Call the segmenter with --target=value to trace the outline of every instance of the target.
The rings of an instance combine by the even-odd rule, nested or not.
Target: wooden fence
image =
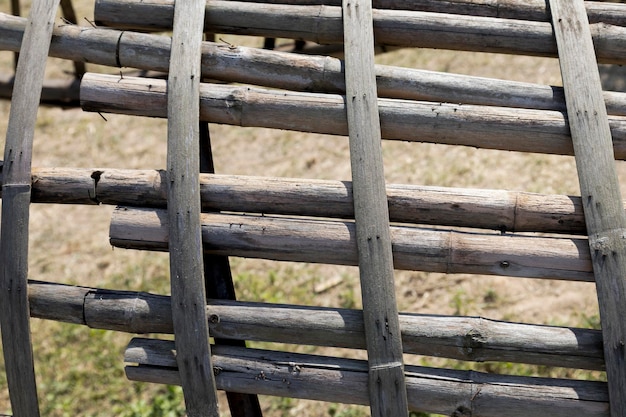
[[[49,56],[143,71],[139,76],[86,73],[70,84],[43,84],[42,103],[80,106],[86,111],[168,118],[168,167],[167,171],[96,168],[30,168],[29,161],[18,161],[29,192],[25,205],[14,208],[13,148],[7,143],[2,181],[4,261],[3,281],[19,275],[18,290],[3,292],[3,333],[13,324],[21,336],[7,349],[8,337],[3,338],[6,363],[32,368],[29,343],[28,316],[123,332],[175,334],[175,341],[133,338],[126,351],[126,375],[132,380],[182,385],[189,416],[217,416],[216,388],[230,393],[232,416],[260,416],[257,394],[370,405],[374,416],[409,414],[408,410],[459,416],[625,416],[626,359],[620,318],[626,314],[624,283],[623,204],[613,168],[615,159],[626,159],[626,94],[602,91],[594,68],[597,62],[623,64],[626,56],[626,5],[582,0],[506,1],[495,10],[491,1],[375,1],[373,11],[365,3],[292,1],[288,4],[203,0],[176,6],[173,0],[96,0],[94,28],[59,24],[51,34]],[[29,237],[11,235],[27,217],[28,203],[117,204],[110,223],[110,243],[116,247],[170,252],[172,296],[29,281],[12,259]],[[597,282],[603,331],[502,322],[479,318],[398,313],[393,293],[393,269]],[[583,197],[382,183],[381,139],[576,156]],[[213,173],[210,149],[199,148],[206,122],[350,136],[354,182],[217,175]],[[227,272],[212,274],[206,265],[216,265],[228,272],[228,256],[360,266],[364,310],[238,302],[231,290],[205,300],[205,287],[233,286]],[[395,47],[421,47],[561,57],[565,88],[373,65],[374,44]],[[468,361],[503,361],[607,371],[608,383],[492,374],[403,365],[402,354],[428,355]],[[345,45],[346,59],[243,47],[200,40],[201,32],[230,33]],[[0,13],[0,49],[18,52],[26,64],[39,62],[28,55],[30,27],[42,22],[35,13],[28,19]],[[368,361],[245,348],[245,340],[315,345],[367,350]],[[37,415],[36,388],[30,375],[8,367],[7,374],[15,416]],[[573,39],[585,39],[585,94],[579,94],[576,51]],[[23,88],[8,77],[0,79],[0,96],[25,95]],[[6,244],[12,237],[23,241],[9,252]],[[21,129],[28,121],[11,119],[15,129]],[[147,32],[165,31],[173,30],[172,37]]]

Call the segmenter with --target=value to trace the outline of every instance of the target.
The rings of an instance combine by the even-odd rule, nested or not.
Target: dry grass
[[[155,409],[169,409],[176,415],[180,393],[166,388],[128,382],[123,375],[122,353],[131,336],[91,330],[33,319],[32,328],[41,405],[45,416],[157,415]],[[108,224],[112,208],[50,205],[33,205],[31,211],[30,275],[32,279],[163,293],[169,292],[167,255],[112,249],[108,242]],[[400,310],[419,313],[464,314],[535,323],[581,324],[598,313],[593,284],[495,277],[399,272],[396,279]],[[388,142],[383,145],[387,182],[577,194],[578,184],[573,158],[483,150],[427,144]],[[99,115],[78,110],[40,109],[34,148],[34,166],[157,168],[165,167],[166,127],[164,120],[108,115],[105,122]],[[347,138],[258,129],[211,126],[215,162],[218,173],[338,179],[350,179]],[[350,268],[237,259],[231,261],[240,299],[350,307],[361,305],[357,270]],[[379,62],[417,68],[554,84],[560,84],[557,60],[430,50],[395,51],[379,57]],[[364,409],[311,402],[262,398],[266,416],[359,416]],[[58,60],[50,60],[47,76],[61,76],[71,67]],[[10,104],[0,101],[0,139],[4,140]],[[0,373],[0,413],[10,408],[4,375]],[[76,1],[79,16],[91,18],[90,1]],[[0,52],[0,71],[10,71],[12,54]],[[341,284],[316,294],[316,286],[338,278]],[[9,0],[0,0],[0,11],[8,11]],[[617,165],[622,179],[626,178],[624,163]],[[161,402],[152,407],[155,397]]]

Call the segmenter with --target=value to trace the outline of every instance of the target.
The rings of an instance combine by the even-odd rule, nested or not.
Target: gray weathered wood
[[[420,70],[416,69],[376,65],[378,96],[393,98],[510,107],[532,108],[550,110],[566,110],[561,87]],[[232,47],[223,43],[203,42],[202,74],[205,78],[301,91],[340,93],[345,92],[345,79],[341,60],[326,56],[312,56],[239,46]],[[168,71],[170,41],[168,37],[142,33],[114,31],[110,29],[78,28],[71,25],[56,28],[50,51],[51,56],[69,59],[82,58],[89,62],[107,65],[138,68],[143,70]],[[0,13],[0,49],[18,50],[26,19],[15,18]],[[609,114],[626,116],[626,93],[604,92]],[[0,95],[9,96],[1,88]]]
[[[170,263],[170,272],[172,299],[172,313],[176,340],[178,366],[180,370],[187,415],[191,417],[219,416],[217,395],[211,362],[208,331],[205,306],[206,302],[203,274],[202,244],[200,222],[199,167],[199,112],[200,50],[203,33],[202,29],[204,10],[204,0],[190,0],[176,2],[168,84],[168,130],[167,175]]]
[[[466,273],[589,281],[593,281],[592,268],[586,239],[470,233],[395,226],[391,228],[395,265],[396,269],[454,273]],[[290,261],[353,265],[357,263],[354,223],[349,222],[286,218],[282,217],[223,214],[202,214],[203,239],[212,253],[227,255]],[[138,249],[167,250],[167,217],[161,209],[137,209],[122,207],[113,213],[110,231],[110,241],[113,246]]]
[[[500,361],[596,370],[604,370],[604,361],[601,332],[596,330],[512,323],[477,317],[458,317],[412,314],[400,314],[399,318],[403,342],[403,353],[442,357],[470,361]],[[362,349],[366,348],[362,312],[358,310],[243,302],[209,299],[207,309],[207,316],[211,333],[215,338]],[[170,297],[148,293],[90,288],[43,282],[29,282],[29,299],[32,317],[85,325],[92,328],[134,333],[173,333]]]
[[[430,142],[486,148],[530,152],[573,155],[573,149],[567,120],[562,112],[537,110],[384,99],[378,99],[383,139]],[[251,87],[214,84],[201,84],[201,120],[229,125],[263,127],[339,135],[348,135],[344,97],[339,95],[292,92],[285,92]],[[156,117],[166,117],[166,102],[165,83],[160,80],[123,77],[108,75],[86,74],[81,84],[81,101],[84,110],[99,111]],[[612,129],[615,152],[617,159],[626,159],[626,118],[613,116],[610,121]]]
[[[599,382],[525,377],[488,374],[472,371],[460,371],[411,366],[405,369],[410,410],[455,416],[510,417],[569,417],[573,414],[590,417],[600,416],[608,417],[608,401],[605,383]],[[220,371],[216,378],[218,387],[262,394],[361,404],[368,404],[367,385],[367,363],[357,360],[219,346],[214,349],[214,360]],[[174,361],[171,342],[151,340],[132,340],[126,351],[126,360],[142,364],[138,366],[126,366],[126,374],[130,379],[172,384],[180,384]]]
[[[385,45],[407,47],[421,47],[482,52],[508,53],[555,57],[557,53],[551,26],[548,22],[541,22],[413,11],[375,10],[373,14],[376,43]],[[226,33],[279,38],[302,39],[324,44],[339,44],[343,42],[341,8],[332,6],[265,5],[261,7],[254,3],[217,0],[211,0],[209,13],[205,15],[205,30],[217,33]],[[138,0],[98,0],[94,14],[99,24],[115,27],[162,31],[171,28],[172,14],[171,0],[156,0],[149,2]],[[600,23],[594,25],[593,35],[597,45],[597,56],[601,63],[625,64],[626,57],[626,28]]]
[[[550,195],[502,190],[453,188],[396,184],[387,184],[390,221],[490,229],[514,232],[544,232],[582,234],[586,232],[580,196]],[[341,218],[353,218],[352,186],[350,181],[341,181],[229,175],[208,175],[200,174],[200,189],[202,209],[206,211],[225,211]],[[37,203],[102,204],[165,208],[166,204],[166,185],[165,172],[156,170],[92,169],[86,168],[33,168],[31,201]]]
[[[29,320],[30,319],[27,289],[28,269],[29,207],[31,196],[31,174],[32,150],[36,119],[50,41],[59,0],[41,0],[33,2],[17,65],[14,92],[9,118],[4,154],[2,219],[0,254],[0,284],[2,288],[0,294],[0,323],[5,366],[12,410],[18,416],[39,416],[39,412]]]
[[[505,18],[511,19],[541,21],[550,21],[550,16],[544,0],[412,0],[373,0],[374,9],[388,9],[422,11],[443,13]],[[601,1],[584,1],[590,23],[604,23],[624,26],[626,22],[626,7],[622,4],[609,3]],[[341,6],[341,0],[265,0],[264,3],[272,3],[298,5],[316,5],[323,4],[329,6]],[[255,0],[241,0],[254,2]]]
[[[392,416],[408,416],[408,403],[404,378],[404,367],[396,298],[392,249],[382,153],[380,122],[377,103],[376,80],[374,66],[374,39],[372,23],[372,12],[370,0],[344,0],[342,4],[344,36],[347,122],[349,137],[357,250],[369,371],[369,398],[371,414],[375,417]]]
[[[607,114],[602,97],[602,91],[590,29],[582,0],[550,0],[553,21],[559,52],[559,57],[582,197],[600,309],[611,411],[611,417],[626,417],[626,323],[623,319],[626,315],[626,215],[623,210],[619,182],[615,165]]]

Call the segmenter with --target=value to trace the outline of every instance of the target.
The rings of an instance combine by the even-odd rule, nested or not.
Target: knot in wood
[[[451,417],[471,417],[472,413],[471,409],[465,406],[461,405],[451,414]]]
[[[476,352],[475,350],[483,347],[487,341],[487,337],[482,334],[479,330],[475,329],[470,329],[466,334],[463,339],[463,346],[462,348],[465,354],[470,358],[476,357]]]

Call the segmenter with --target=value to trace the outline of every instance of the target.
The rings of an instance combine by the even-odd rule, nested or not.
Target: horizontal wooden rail
[[[76,79],[63,80],[59,79],[57,80],[45,80],[42,87],[40,103],[42,104],[63,107],[76,107],[80,105],[79,96],[79,91],[80,81]],[[13,77],[6,74],[0,74],[0,98],[11,99],[14,85]]]
[[[454,188],[427,186],[387,184],[387,193],[391,222],[428,224],[498,230],[502,232],[543,232],[585,234],[585,227],[580,196],[549,195],[501,190]],[[271,177],[200,174],[201,207],[206,211],[226,211],[339,218],[353,218],[352,187],[350,181],[337,181]],[[155,170],[91,169],[85,168],[34,168],[32,180],[32,203],[101,204],[164,208],[166,204],[164,171]]]
[[[573,414],[589,417],[608,417],[608,397],[606,383],[600,382],[511,376],[411,366],[407,365],[405,371],[407,392],[410,410],[456,416],[511,417],[530,415],[537,417],[569,417]],[[367,386],[367,363],[359,360],[221,346],[215,346],[213,359],[217,370],[216,381],[218,388],[250,393],[366,405],[369,401]],[[169,341],[144,339],[133,339],[126,351],[125,360],[140,366],[126,366],[126,375],[132,380],[171,384],[180,384],[173,349],[173,343]]]
[[[604,367],[601,332],[597,330],[504,322],[478,317],[444,316],[400,313],[404,353],[482,362],[487,361],[512,362],[603,371]],[[219,300],[208,300],[207,313],[211,336],[218,338],[359,349],[364,349],[365,345],[362,311],[357,310]],[[142,292],[99,289],[60,284],[31,281],[29,285],[29,296],[32,317],[84,325],[94,328],[141,334],[153,333],[172,334],[171,297]]]
[[[561,87],[486,78],[389,66],[376,65],[378,96],[382,97],[417,100],[564,111],[565,104]],[[345,91],[342,63],[339,59],[325,56],[305,56],[298,54],[227,45],[223,43],[203,42],[202,73],[205,78],[300,91],[340,93]],[[51,56],[74,60],[79,59],[98,64],[167,72],[170,43],[168,36],[64,25],[55,29],[50,52]],[[0,49],[18,51],[25,25],[25,19],[0,13]],[[604,95],[609,114],[626,116],[626,94],[606,91]],[[10,91],[0,87],[0,94],[4,97],[10,97]],[[124,70],[124,76],[131,76]]]
[[[436,0],[373,0],[374,9],[387,9],[421,11],[454,14],[538,21],[550,21],[545,0],[450,0],[443,1]],[[585,1],[586,8],[590,23],[596,23],[600,22],[622,26],[626,25],[626,9],[625,5],[596,1]],[[314,5],[341,6],[341,0],[264,0],[265,3],[300,5]],[[255,2],[257,0],[239,0]]]
[[[547,22],[541,22],[413,11],[383,10],[374,10],[373,19],[375,40],[378,44],[406,47],[417,47],[557,57],[557,52],[551,24]],[[335,6],[265,5],[261,7],[254,3],[217,0],[207,2],[208,11],[205,18],[205,29],[210,32],[308,40],[323,44],[337,44],[343,42],[342,20],[341,8]],[[120,28],[158,31],[171,29],[173,14],[173,0],[155,0],[148,3],[140,0],[99,0],[96,4],[94,15],[98,24]],[[603,63],[626,64],[626,28],[600,23],[593,25],[594,39],[598,60]]]
[[[402,270],[415,270],[450,273],[465,273],[588,281],[593,281],[593,277],[587,240],[576,238],[555,238],[492,234],[466,233],[448,230],[435,230],[410,227],[392,227],[391,232],[395,268]],[[330,221],[277,217],[207,213],[201,216],[204,243],[207,251],[220,255],[238,256],[273,260],[351,265],[356,265],[357,260],[354,222]],[[168,225],[164,210],[120,207],[113,212],[110,230],[110,244],[118,247],[149,250],[167,250]]]
[[[527,152],[573,155],[573,149],[567,121],[563,113],[555,111],[522,109],[387,99],[378,99],[383,139],[427,142]],[[217,84],[202,84],[200,88],[200,111],[202,120],[215,123],[252,127],[262,127],[347,136],[347,125],[344,95],[279,91],[243,86],[232,86]],[[81,103],[84,110],[156,117],[166,117],[166,81],[89,73],[83,77],[81,85]],[[617,159],[626,159],[626,118],[613,116],[610,120]]]

